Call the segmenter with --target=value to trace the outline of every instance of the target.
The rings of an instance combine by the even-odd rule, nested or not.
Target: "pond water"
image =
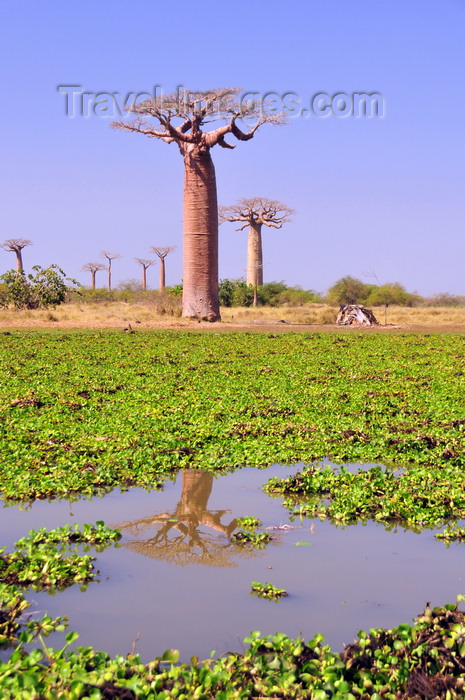
[[[355,639],[358,630],[409,622],[422,610],[427,600],[434,606],[455,601],[458,593],[465,593],[465,545],[452,544],[448,549],[430,530],[417,534],[399,528],[389,532],[375,522],[342,529],[318,520],[290,520],[280,498],[271,498],[260,489],[271,476],[283,477],[295,472],[298,467],[275,466],[265,470],[243,469],[217,477],[201,472],[182,472],[175,483],[167,483],[163,491],[147,492],[136,488],[124,493],[115,491],[103,497],[76,501],[36,502],[26,509],[11,505],[0,510],[0,542],[8,548],[31,529],[102,520],[108,525],[122,528],[121,546],[96,554],[100,580],[81,592],[76,585],[55,595],[31,592],[32,612],[69,616],[69,628],[80,632],[79,645],[90,645],[116,655],[130,653],[137,637],[136,649],[147,662],[168,648],[180,649],[182,662],[194,655],[207,659],[211,652],[242,651],[242,640],[253,629],[269,635],[278,631],[308,639],[319,631],[336,652]],[[258,516],[266,529],[290,524],[294,529],[268,530],[274,539],[265,549],[251,552],[229,542],[237,518],[248,515]],[[250,595],[251,581],[269,582],[288,591],[289,597],[276,602]],[[51,638],[50,643],[58,646],[61,640]]]

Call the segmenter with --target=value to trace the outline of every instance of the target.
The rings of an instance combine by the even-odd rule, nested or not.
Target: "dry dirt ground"
[[[202,322],[185,319],[159,319],[139,321],[134,319],[104,318],[60,319],[51,314],[54,318],[49,318],[43,312],[26,316],[14,312],[0,318],[0,331],[6,332],[14,330],[36,330],[49,329],[54,331],[75,329],[92,330],[109,329],[124,332],[132,332],[156,330],[202,331],[213,332],[309,332],[340,333],[405,333],[465,333],[465,323],[453,323],[439,320],[433,323],[423,323],[381,324],[369,327],[351,326],[338,326],[334,324],[321,324],[299,323],[276,318],[259,318],[235,320],[226,320],[215,323]]]

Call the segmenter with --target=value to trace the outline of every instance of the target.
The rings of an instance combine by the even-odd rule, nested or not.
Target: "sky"
[[[97,93],[114,93],[120,102],[129,93],[153,92],[155,86],[167,93],[182,85],[196,92],[229,85],[253,93],[293,94],[307,113],[290,115],[285,126],[262,125],[251,141],[237,143],[235,150],[213,148],[219,204],[230,205],[245,197],[265,197],[281,201],[296,211],[291,221],[280,230],[263,230],[264,278],[324,293],[338,278],[349,275],[374,283],[401,282],[408,290],[428,297],[438,293],[465,294],[465,40],[465,0],[289,0],[247,0],[162,3],[157,0],[82,0],[73,4],[57,0],[0,0],[1,161],[0,178],[0,240],[21,237],[34,241],[24,252],[24,266],[59,264],[68,275],[89,286],[90,274],[80,270],[85,263],[98,260],[103,249],[122,254],[113,264],[113,285],[142,276],[134,257],[151,258],[150,246],[177,246],[166,260],[166,284],[182,282],[183,162],[176,145],[108,128],[119,115],[112,107],[105,115],[95,102]],[[220,279],[245,277],[247,234],[228,222],[220,227]],[[364,93],[379,95],[380,115],[346,114],[340,101],[324,116],[317,111],[337,94],[348,97]],[[14,254],[0,250],[0,273],[14,266]],[[81,115],[78,96],[72,100],[70,87],[91,94]],[[158,263],[148,270],[148,287],[158,287]],[[104,287],[103,271],[96,283]]]

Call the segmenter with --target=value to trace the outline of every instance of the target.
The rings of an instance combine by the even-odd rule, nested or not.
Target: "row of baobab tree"
[[[120,253],[111,253],[108,251],[102,251],[99,256],[106,259],[108,264],[104,264],[97,262],[89,262],[82,266],[82,270],[87,271],[91,273],[91,288],[95,290],[96,284],[96,276],[97,272],[106,269],[107,271],[107,288],[109,292],[112,287],[111,277],[112,263],[113,260],[122,257]],[[175,250],[176,246],[167,246],[163,247],[157,246],[152,246],[151,251],[157,255],[160,261],[159,286],[160,292],[163,292],[165,287],[165,259],[169,253]],[[156,259],[136,258],[133,259],[142,266],[142,288],[145,292],[147,288],[147,269],[155,263]]]
[[[240,231],[248,227],[246,283],[253,286],[256,294],[257,288],[263,285],[263,257],[262,230],[263,226],[279,229],[289,220],[293,212],[290,208],[278,201],[260,197],[250,199],[242,198],[235,205],[219,207],[219,224],[226,222],[237,222],[241,225],[236,230]],[[98,271],[107,270],[107,290],[111,290],[112,261],[122,257],[120,253],[112,253],[108,251],[102,251],[99,256],[106,259],[107,263],[89,262],[84,265],[82,269],[91,273],[91,288],[96,289],[96,275]],[[6,250],[15,252],[18,272],[23,269],[22,248],[33,244],[29,239],[8,239],[1,246]],[[163,292],[165,285],[165,259],[168,254],[175,250],[175,246],[152,246],[150,251],[156,254],[160,261],[159,290]],[[136,262],[142,266],[142,288],[145,292],[147,286],[147,269],[156,263],[156,259],[135,258]]]
[[[91,287],[95,290],[96,280],[96,273],[100,270],[107,269],[107,287],[110,292],[111,288],[111,279],[112,261],[123,256],[119,253],[111,253],[108,251],[102,251],[99,256],[107,260],[107,264],[92,262],[86,263],[81,269],[91,272]],[[16,270],[18,274],[24,274],[24,270],[22,252],[24,248],[33,244],[31,240],[22,238],[17,238],[13,239],[8,239],[1,244],[0,247],[6,251],[15,253],[16,259]],[[152,245],[151,250],[157,255],[160,261],[159,289],[163,292],[165,285],[165,259],[168,254],[175,250],[175,246],[157,247]],[[147,269],[157,261],[154,259],[135,258],[135,261],[142,266],[142,285],[144,292],[147,286],[146,275]]]
[[[282,228],[283,224],[290,220],[293,210],[278,201],[260,197],[250,199],[242,198],[235,205],[219,207],[219,224],[226,222],[239,222],[238,232],[248,227],[246,283],[254,287],[256,293],[257,287],[263,286],[263,260],[262,227]],[[92,262],[86,263],[82,269],[91,273],[91,288],[95,290],[96,282],[96,273],[107,268],[107,289],[111,291],[111,266],[113,260],[121,257],[120,253],[111,253],[107,251],[102,251],[100,256],[107,259],[107,264]],[[160,261],[159,291],[163,292],[165,285],[165,257],[176,248],[175,246],[159,247],[152,246],[151,251],[157,255]],[[142,288],[145,292],[147,286],[147,269],[155,263],[155,259],[137,258],[133,259],[142,266]]]

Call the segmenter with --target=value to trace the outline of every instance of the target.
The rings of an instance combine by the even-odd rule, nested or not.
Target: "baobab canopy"
[[[15,238],[13,239],[8,239],[1,244],[0,243],[0,247],[9,252],[14,252],[16,256],[16,266],[17,272],[23,272],[22,249],[25,247],[32,245],[32,241],[28,239],[20,238]]]
[[[138,115],[131,119],[113,122],[111,127],[141,134],[177,145],[185,163],[184,192],[183,316],[201,318],[212,321],[220,320],[218,293],[218,209],[215,171],[209,150],[216,145],[230,149],[235,148],[234,144],[225,139],[230,135],[239,141],[249,141],[263,123],[281,124],[285,122],[285,115],[270,110],[262,100],[242,99],[240,88],[222,88],[203,92],[193,92],[185,89],[139,102],[129,107],[127,111]],[[208,125],[219,121],[224,123],[208,131]]]
[[[263,123],[268,122],[283,124],[286,120],[285,114],[269,111],[266,101],[250,99],[246,100],[239,97],[242,91],[240,88],[222,88],[201,92],[194,92],[186,89],[178,90],[166,95],[162,93],[154,99],[148,99],[127,107],[128,112],[144,115],[131,121],[123,120],[113,122],[111,127],[131,131],[137,131],[151,137],[158,138],[169,143],[174,142],[195,143],[198,139],[198,131],[203,134],[202,140],[209,148],[217,144],[226,148],[235,148],[235,145],[225,141],[224,137],[230,133],[239,140],[249,140]],[[207,132],[199,128],[217,121],[227,121],[227,124]],[[237,122],[242,120],[250,125],[246,132],[237,127]],[[161,129],[155,127],[149,119],[151,116],[157,120]],[[176,127],[176,120],[180,121]]]

